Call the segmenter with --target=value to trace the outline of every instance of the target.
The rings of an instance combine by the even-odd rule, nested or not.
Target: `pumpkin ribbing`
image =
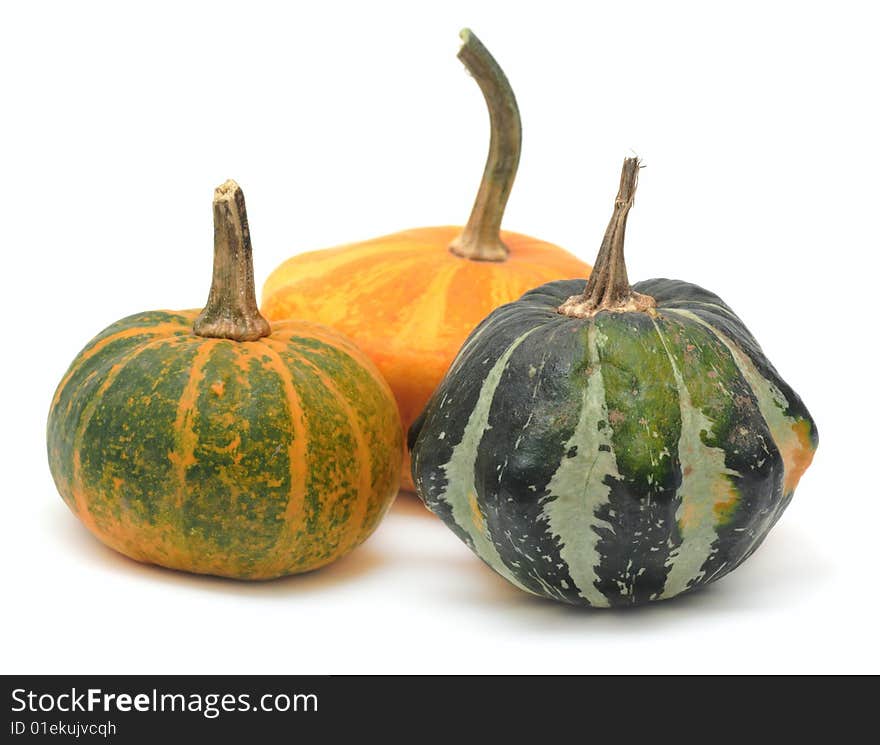
[[[47,423],[50,469],[64,501],[103,542],[132,558],[177,569],[251,579],[268,578],[317,568],[350,551],[372,532],[396,492],[401,457],[400,426],[392,396],[379,372],[353,344],[330,329],[309,322],[281,322],[251,342],[197,335],[198,319],[220,320],[219,332],[231,337],[260,327],[255,303],[246,303],[243,314],[220,302],[215,313],[152,311],[124,318],[96,336],[75,359],[56,391]],[[215,204],[219,242],[225,241],[223,212],[227,203]],[[250,259],[249,238],[238,245],[247,249],[241,277],[247,282]]]
[[[635,284],[629,292],[599,293],[608,303],[599,310],[589,303],[590,287],[601,286],[608,276],[591,285],[575,280],[548,283],[494,312],[470,336],[423,414],[410,430],[414,477],[419,495],[487,564],[523,590],[567,602],[601,607],[633,604],[672,597],[715,580],[734,569],[758,547],[787,504],[818,443],[815,425],[799,397],[781,380],[739,318],[719,297],[690,283],[660,279]],[[640,294],[651,299],[636,311],[631,298]]]

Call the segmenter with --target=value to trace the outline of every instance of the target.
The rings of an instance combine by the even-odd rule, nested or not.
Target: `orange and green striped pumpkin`
[[[247,223],[241,190],[229,181],[215,195],[215,279],[206,311],[155,311],[136,314],[114,323],[89,342],[72,364],[55,392],[48,421],[48,460],[60,495],[79,518],[103,543],[136,560],[187,571],[247,579],[264,579],[310,570],[329,563],[353,549],[372,533],[397,491],[402,453],[401,428],[392,393],[372,363],[345,336],[315,323],[288,321],[268,325],[256,310]]]

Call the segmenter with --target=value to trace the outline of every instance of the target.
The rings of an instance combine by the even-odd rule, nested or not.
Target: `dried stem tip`
[[[458,256],[474,260],[491,261],[504,261],[508,255],[508,249],[500,239],[500,226],[519,163],[521,144],[521,122],[515,96],[506,77],[496,61],[476,36],[467,28],[460,33],[462,44],[458,56],[478,84],[484,96],[490,117],[490,141],[489,152],[482,179],[470,217],[463,231],[450,245],[450,250]]]
[[[656,306],[654,298],[634,291],[629,284],[624,257],[624,243],[627,218],[632,206],[637,185],[640,164],[638,158],[627,158],[624,162],[614,210],[593,269],[583,294],[569,297],[557,310],[564,315],[580,318],[589,318],[602,311],[611,312],[644,312]]]
[[[243,192],[235,181],[229,180],[215,190],[213,204],[214,234],[214,255],[213,278],[207,304],[194,322],[193,330],[196,335],[211,338],[224,338],[239,341],[252,341],[271,334],[269,323],[259,312],[256,301],[251,242]]]

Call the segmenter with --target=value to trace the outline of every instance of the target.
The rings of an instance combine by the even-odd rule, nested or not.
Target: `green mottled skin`
[[[306,384],[302,386],[303,404],[307,410],[320,412],[312,420],[312,427],[325,432],[325,436],[316,438],[310,443],[315,459],[328,462],[331,468],[311,473],[307,491],[310,501],[317,502],[332,482],[343,486],[342,494],[333,504],[327,523],[329,530],[323,545],[314,547],[316,551],[332,552],[338,536],[346,526],[356,499],[358,484],[345,476],[357,462],[355,451],[358,433],[363,438],[369,453],[381,451],[385,432],[398,421],[398,413],[385,405],[385,391],[371,384],[371,373],[344,351],[322,345],[314,339],[294,336],[290,343],[296,350],[295,358],[288,350],[280,352],[282,358]],[[353,420],[345,408],[340,408],[327,388],[319,384],[321,374],[332,379],[337,390],[344,384],[360,392]],[[387,458],[370,457],[368,462],[370,490],[376,490],[396,478]],[[387,505],[369,502],[364,521],[373,529],[384,514]],[[347,395],[346,399],[352,406],[356,401]],[[329,450],[326,443],[333,443],[333,448]]]
[[[89,401],[95,406],[79,442],[79,455],[82,465],[83,488],[93,495],[89,503],[89,512],[99,527],[107,526],[112,521],[126,520],[158,524],[168,519],[165,494],[175,481],[173,465],[167,455],[175,449],[174,431],[166,425],[174,420],[180,396],[189,378],[189,370],[198,342],[176,343],[164,341],[144,348],[122,368],[112,385],[101,395],[93,394]],[[122,479],[122,485],[116,486],[114,479]]]
[[[676,387],[668,357],[658,336],[652,332],[650,318],[641,314],[603,314],[595,320],[598,331],[598,344],[609,419],[613,430],[612,440],[619,468],[633,480],[651,487],[668,483],[672,478],[673,462],[671,457],[680,434],[681,420]]]
[[[741,381],[735,362],[727,349],[713,334],[694,324],[686,324],[672,317],[659,317],[657,322],[666,338],[672,340],[668,351],[676,361],[690,395],[692,404],[712,421],[711,431],[703,431],[702,440],[707,446],[744,453],[766,449],[764,444],[756,441],[756,429],[741,426],[744,422],[760,419],[761,415],[754,399]]]
[[[49,415],[47,438],[50,467],[61,496],[95,534],[110,546],[138,560],[196,572],[244,578],[264,578],[305,571],[332,561],[358,545],[372,532],[396,492],[401,458],[400,424],[392,395],[373,367],[351,344],[324,328],[312,324],[277,323],[271,336],[254,343],[198,338],[190,330],[195,311],[181,313],[150,312],[121,320],[94,338],[77,357],[59,387]],[[356,444],[356,429],[364,446]]]

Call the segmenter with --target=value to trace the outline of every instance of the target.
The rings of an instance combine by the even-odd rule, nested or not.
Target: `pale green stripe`
[[[481,388],[477,401],[466,426],[461,441],[453,450],[449,462],[443,466],[448,486],[441,497],[451,508],[453,518],[459,527],[470,537],[474,550],[498,573],[523,590],[530,592],[529,588],[523,586],[502,560],[491,538],[488,527],[480,514],[479,525],[475,511],[476,491],[474,483],[474,471],[479,445],[488,426],[489,413],[496,389],[509,359],[517,348],[537,327],[516,338],[499,358],[487,375]]]
[[[740,373],[751,389],[757,401],[759,410],[767,425],[773,440],[782,457],[784,470],[788,470],[788,464],[785,459],[787,453],[797,452],[801,445],[794,427],[798,420],[785,414],[789,405],[786,398],[774,383],[763,376],[748,356],[729,337],[689,310],[668,308],[663,311],[674,313],[698,323],[711,331],[729,350]],[[777,510],[769,510],[758,526],[754,526],[756,541],[765,535],[774,522]]]
[[[706,307],[716,309],[732,319],[739,320],[735,313],[728,308],[719,304],[706,301],[684,300],[679,302],[685,302],[689,305],[697,305]],[[673,308],[664,306],[661,310],[682,310],[687,312],[686,309]]]
[[[790,404],[785,396],[773,382],[763,376],[748,356],[727,336],[695,314],[687,310],[667,308],[663,310],[681,315],[699,323],[710,330],[730,351],[741,374],[755,395],[759,409],[778,448],[782,454],[799,450],[802,446],[794,427],[799,420],[786,414]]]
[[[670,361],[678,392],[681,415],[681,430],[678,446],[678,456],[682,472],[682,481],[675,496],[681,501],[675,515],[682,538],[681,544],[670,552],[666,565],[670,569],[660,598],[669,598],[681,593],[693,582],[702,578],[701,566],[717,551],[713,546],[717,538],[718,515],[715,510],[715,504],[737,498],[737,493],[728,476],[739,476],[737,471],[727,468],[724,449],[704,445],[702,433],[712,434],[713,422],[698,408],[694,406],[681,372],[657,323],[652,321]]]
[[[550,498],[543,511],[551,532],[561,542],[560,555],[566,563],[579,595],[591,605],[606,607],[610,604],[607,599],[595,586],[597,576],[596,569],[602,560],[597,548],[599,537],[593,527],[610,524],[595,516],[597,508],[607,502],[611,489],[603,482],[607,474],[619,480],[620,476],[612,447],[612,432],[609,424],[600,430],[599,423],[609,421],[596,337],[598,332],[594,323],[588,329],[588,343],[590,371],[583,392],[581,409],[576,428],[563,449],[567,451],[576,446],[576,454],[570,458],[564,456],[548,486]],[[608,450],[599,449],[604,445]]]

